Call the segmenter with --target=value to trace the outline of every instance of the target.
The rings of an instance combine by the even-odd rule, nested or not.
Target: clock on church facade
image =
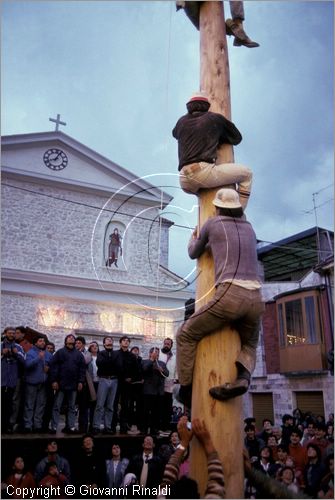
[[[60,149],[52,148],[53,149],[49,149],[44,153],[43,160],[44,162],[47,167],[53,170],[61,170],[65,168],[67,166],[68,162],[68,158],[66,154],[61,150]]]

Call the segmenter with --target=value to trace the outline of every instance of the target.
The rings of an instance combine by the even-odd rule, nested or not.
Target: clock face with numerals
[[[53,170],[61,170],[65,168],[67,166],[68,162],[68,158],[66,154],[61,150],[59,149],[53,148],[48,150],[44,153],[43,160],[44,162],[47,167]]]

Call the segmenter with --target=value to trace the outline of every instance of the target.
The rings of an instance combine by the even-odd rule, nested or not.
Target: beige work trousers
[[[219,165],[203,162],[186,165],[181,169],[179,178],[181,187],[185,192],[195,194],[201,189],[212,188],[220,188],[232,184],[239,184],[237,189],[243,210],[246,208],[250,196],[252,181],[252,173],[251,169],[241,164],[233,163],[224,163]]]
[[[239,363],[251,373],[255,370],[256,358],[256,350],[259,336],[260,318],[265,308],[261,295],[260,289],[251,290],[229,283],[224,283],[217,286],[215,295],[209,302],[197,311],[177,330],[177,369],[180,385],[188,385],[192,383],[193,373],[197,347],[198,342],[205,336],[228,325],[237,330],[241,340],[241,350],[235,362]],[[223,363],[228,361],[223,359]]]

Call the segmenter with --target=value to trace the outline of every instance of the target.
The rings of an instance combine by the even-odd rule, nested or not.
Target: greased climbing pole
[[[237,332],[226,327],[206,337],[199,343],[193,380],[192,417],[204,419],[223,463],[225,480],[226,498],[243,498],[243,464],[242,397],[237,397],[224,402],[213,399],[209,394],[209,388],[236,379],[235,361],[240,348],[240,340]],[[200,88],[209,95],[211,106],[210,110],[223,114],[226,118],[231,119],[229,66],[223,3],[219,1],[200,2],[199,22],[200,36]],[[197,281],[196,300],[196,310],[211,299],[214,293],[214,267],[212,257],[206,253],[198,259],[198,271],[200,275]],[[195,437],[191,447],[191,477],[197,478],[201,496],[204,496],[207,480],[207,459]],[[199,228],[211,216],[215,215],[215,208],[212,202],[217,189],[200,190],[198,198],[199,206]],[[223,145],[219,152],[217,163],[234,162],[233,146]],[[197,2],[187,2],[192,5]]]

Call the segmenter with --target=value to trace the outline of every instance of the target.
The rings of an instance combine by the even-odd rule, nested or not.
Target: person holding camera
[[[19,375],[19,367],[24,364],[25,354],[21,346],[15,342],[15,327],[6,327],[3,333],[3,340],[1,344],[1,429],[2,433],[13,431],[10,425],[10,417],[12,412],[13,398]]]
[[[169,375],[169,371],[163,361],[159,360],[159,348],[155,347],[151,347],[149,353],[149,358],[142,361],[143,375],[144,381],[143,385],[144,405],[144,420],[146,427],[145,432],[147,432],[150,427],[150,434],[153,436],[158,433],[160,410],[164,395],[164,380]]]

